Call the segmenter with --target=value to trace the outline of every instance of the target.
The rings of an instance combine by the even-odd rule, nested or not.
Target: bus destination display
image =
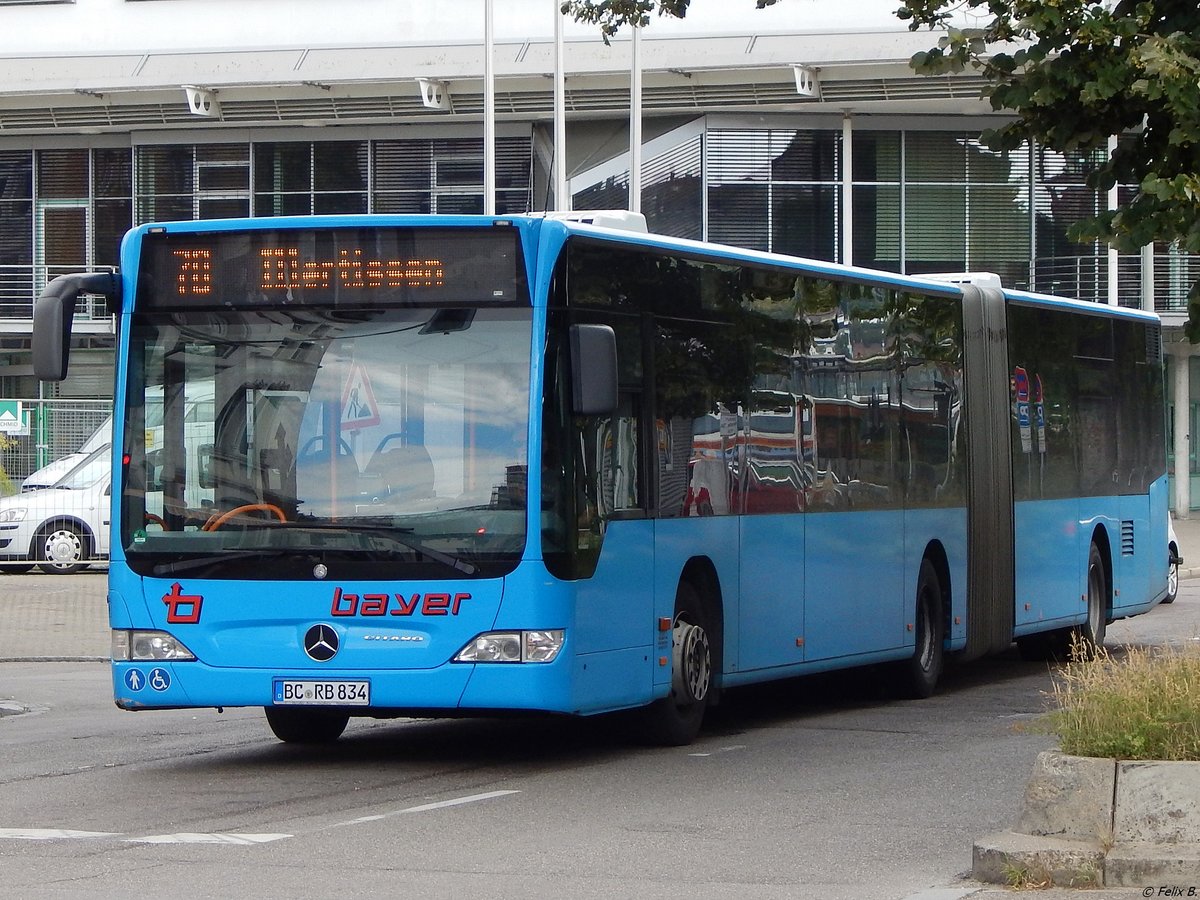
[[[528,302],[518,232],[510,228],[393,228],[263,230],[198,233],[148,233],[143,241],[139,305],[152,308],[251,307],[283,305],[340,306],[402,305],[452,302],[475,303]]]

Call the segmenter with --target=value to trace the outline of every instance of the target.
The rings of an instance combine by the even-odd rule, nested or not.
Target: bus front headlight
[[[197,659],[185,645],[169,633],[159,631],[116,630],[112,631],[112,660],[119,661],[191,661]]]
[[[555,659],[564,644],[565,630],[549,630],[502,632],[487,632],[475,637],[454,656],[453,662],[486,663],[549,663]]]

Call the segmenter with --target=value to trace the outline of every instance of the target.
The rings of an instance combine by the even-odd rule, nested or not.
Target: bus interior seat
[[[364,471],[364,475],[373,478],[383,486],[383,493],[387,496],[407,500],[428,498],[434,495],[434,469],[431,457],[424,445],[400,443],[403,436],[398,432],[386,436],[381,440]]]
[[[360,473],[357,463],[348,445],[339,441],[338,452],[332,457],[323,444],[323,439],[317,438],[309,442],[297,457],[295,473],[295,488],[301,514],[318,515],[348,515],[356,512],[356,505],[361,502]]]

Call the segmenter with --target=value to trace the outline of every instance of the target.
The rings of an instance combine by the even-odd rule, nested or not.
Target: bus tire
[[[1090,548],[1087,572],[1087,618],[1082,624],[1017,638],[1018,649],[1022,660],[1063,662],[1081,654],[1085,658],[1091,658],[1103,644],[1106,631],[1109,595],[1107,575],[1101,552],[1096,544],[1092,543]]]
[[[942,585],[931,559],[925,558],[922,562],[918,577],[915,608],[916,638],[913,655],[902,664],[898,684],[902,696],[912,699],[923,699],[929,697],[935,690],[944,666],[944,641],[945,633]]]
[[[1166,595],[1161,602],[1166,605],[1174,602],[1178,593],[1180,561],[1176,544],[1172,541],[1169,545],[1167,591]]]
[[[696,588],[687,581],[681,581],[677,589],[673,618],[671,688],[667,697],[655,701],[641,711],[642,736],[650,742],[662,746],[681,746],[691,743],[698,735],[712,691],[712,651],[710,645],[712,630],[709,613]]]
[[[337,740],[343,732],[348,722],[348,713],[333,709],[324,709],[281,707],[265,707],[264,710],[268,724],[275,736],[281,741],[288,743],[311,744],[326,744]]]
[[[1069,643],[1083,652],[1086,658],[1091,658],[1102,646],[1105,639],[1110,596],[1107,575],[1100,550],[1094,542],[1090,546],[1087,573],[1087,617],[1084,622],[1069,631]]]

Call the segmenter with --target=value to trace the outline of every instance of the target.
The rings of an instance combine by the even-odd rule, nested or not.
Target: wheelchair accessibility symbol
[[[169,689],[171,683],[171,679],[167,670],[157,667],[149,671],[148,680],[151,688],[157,692],[163,692]]]

